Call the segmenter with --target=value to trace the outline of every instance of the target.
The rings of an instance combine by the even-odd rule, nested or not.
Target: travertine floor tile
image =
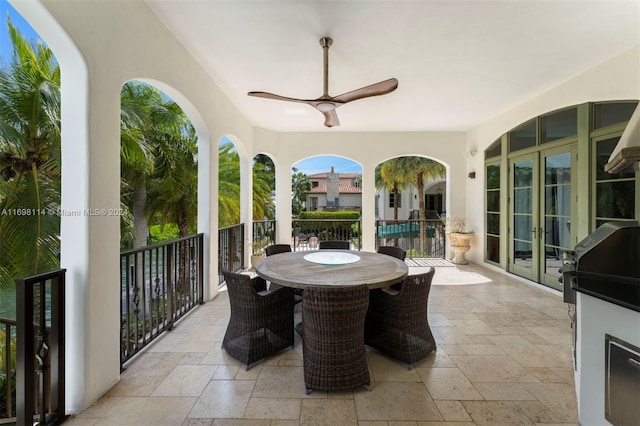
[[[354,393],[356,409],[359,420],[385,420],[389,421],[410,420],[416,421],[443,420],[424,384],[420,383],[377,382],[372,384],[372,390]]]
[[[517,382],[524,372],[524,368],[509,356],[491,355],[451,355],[452,359],[471,383],[482,382]]]
[[[148,352],[143,354],[132,363],[121,375],[120,381],[107,394],[107,396],[149,396],[156,388],[180,362],[184,355],[183,353],[157,352]]]
[[[214,373],[217,367],[208,365],[177,365],[169,374],[158,386],[153,392],[151,396],[199,396],[207,385]]]
[[[190,418],[242,418],[246,408],[254,386],[254,381],[233,381],[211,380],[205,389],[189,414]]]
[[[517,383],[474,383],[475,388],[477,389],[485,400],[536,400],[521,384]]]
[[[302,408],[300,416],[300,425],[319,426],[323,425],[330,426],[336,425],[353,426],[357,426],[358,424],[355,407],[353,399],[333,399],[312,399],[302,401]]]
[[[518,406],[515,401],[462,401],[462,403],[472,419],[477,425],[530,425],[534,424],[529,418]]]
[[[434,400],[435,404],[446,422],[470,422],[471,419],[460,401]]]
[[[557,383],[523,383],[524,387],[543,404],[558,418],[560,422],[578,422],[577,412],[577,408],[575,396],[575,389],[572,385]]]
[[[251,419],[270,419],[291,420],[300,418],[301,400],[299,399],[273,398],[251,398],[245,412],[244,417]]]
[[[302,367],[288,367],[264,366],[261,371],[256,381],[253,393],[253,397],[268,397],[291,398],[321,398],[326,397],[326,392],[316,390],[305,396],[304,373]]]
[[[460,370],[456,368],[420,368],[418,371],[431,396],[435,400],[471,400],[482,399],[481,395]]]
[[[97,425],[131,426],[144,425],[164,425],[169,426],[182,424],[197,399],[193,397],[124,397],[107,413],[107,417],[101,418]]]
[[[421,380],[416,370],[414,369],[409,370],[406,364],[391,358],[375,350],[370,350],[367,354],[370,373],[372,381],[381,382],[385,381],[406,382],[420,382]]]

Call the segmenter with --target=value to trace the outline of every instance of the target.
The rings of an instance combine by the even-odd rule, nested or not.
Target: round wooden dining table
[[[266,257],[255,265],[255,272],[261,277],[274,283],[293,288],[303,288],[307,286],[343,286],[366,285],[370,288],[376,288],[385,287],[403,280],[408,274],[408,267],[405,262],[391,256],[372,252],[343,250],[319,250],[317,251],[302,251],[283,253]]]

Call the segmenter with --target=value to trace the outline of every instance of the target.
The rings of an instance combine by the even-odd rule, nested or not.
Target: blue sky
[[[11,18],[12,23],[18,28],[23,36],[30,41],[37,41],[40,37],[13,7],[5,0],[0,0],[0,64],[8,64],[12,53],[12,46],[8,36],[7,24],[7,15]],[[308,175],[330,171],[332,165],[336,173],[361,173],[362,170],[360,165],[350,160],[340,157],[332,156],[318,156],[306,159],[294,164],[297,169]]]
[[[22,17],[6,0],[0,0],[0,64],[7,64],[10,60],[12,52],[12,45],[8,37],[7,20],[7,16],[9,16],[13,24],[28,41],[36,41],[41,38]]]
[[[331,166],[334,166],[334,171],[338,173],[361,173],[362,169],[360,165],[348,159],[342,157],[330,156],[318,156],[306,159],[294,164],[294,166],[302,172],[308,175],[330,171]]]

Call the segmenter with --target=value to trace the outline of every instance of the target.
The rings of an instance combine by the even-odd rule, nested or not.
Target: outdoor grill
[[[640,312],[640,222],[609,222],[602,225],[594,232],[575,246],[574,251],[566,251],[563,256],[562,279],[564,290],[564,302],[575,304],[575,290],[618,305]]]
[[[564,288],[564,301],[571,304],[576,304],[576,291],[622,307],[640,313],[640,224],[636,222],[610,222],[602,225],[594,232],[575,246],[574,250],[565,252],[563,256],[562,280]],[[604,415],[606,420],[614,425],[637,425],[640,415],[640,348],[607,333],[603,336],[605,355],[604,370]],[[574,333],[574,361],[576,358],[576,325],[575,307],[568,305]],[[592,371],[588,373],[584,371],[582,380],[588,380],[589,374],[597,374]],[[596,347],[591,347],[586,350],[603,350]],[[583,315],[594,314],[593,310]]]

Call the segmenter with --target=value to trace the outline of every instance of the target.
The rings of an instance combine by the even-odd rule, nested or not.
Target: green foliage
[[[154,225],[150,226],[149,231],[149,243],[154,244],[178,238],[180,233],[177,225],[173,223],[168,223],[164,225]]]
[[[218,224],[220,228],[240,223],[240,161],[237,151],[232,143],[224,143],[219,145],[218,194]],[[275,219],[275,206],[272,195],[275,190],[275,168],[270,158],[265,155],[257,155],[254,159],[252,170],[253,175],[253,220]]]
[[[305,211],[301,213],[300,220],[295,222],[296,229],[294,230],[296,234],[315,235],[321,240],[356,238],[360,231],[360,213],[356,211],[339,211],[335,212],[315,211]]]
[[[54,213],[60,204],[61,155],[60,150],[60,70],[51,50],[41,42],[36,45],[29,44],[7,18],[9,34],[13,47],[13,52],[9,66],[0,70],[0,179],[4,182],[0,186],[0,266],[0,287],[8,289],[16,278],[27,276],[59,268],[59,240],[60,218]]]
[[[188,236],[188,230],[194,228],[197,220],[197,139],[195,130],[180,107],[154,87],[140,81],[129,81],[123,85],[121,92],[121,203],[125,213],[121,219],[121,242],[122,248],[147,244],[147,220],[161,224],[172,223],[177,224],[181,236]]]
[[[333,212],[321,211],[305,211],[300,213],[300,219],[316,219],[314,220],[322,219],[355,220],[360,219],[360,212],[354,211],[337,211]]]
[[[0,413],[7,413],[6,401],[8,400],[6,392],[6,381],[8,380],[6,372],[7,371],[6,358],[8,348],[5,345],[6,331],[0,329]],[[15,338],[10,338],[10,350],[11,364],[9,368],[11,375],[10,391],[12,394],[12,412],[15,413],[16,407],[16,374],[15,376],[17,343]]]
[[[219,145],[218,194],[218,224],[220,228],[240,223],[240,168],[239,157],[232,143],[228,143]]]
[[[307,175],[299,171],[294,167],[292,170],[292,212],[293,216],[297,216],[306,209],[304,205],[306,198],[306,193],[311,190],[311,183],[308,178]]]

